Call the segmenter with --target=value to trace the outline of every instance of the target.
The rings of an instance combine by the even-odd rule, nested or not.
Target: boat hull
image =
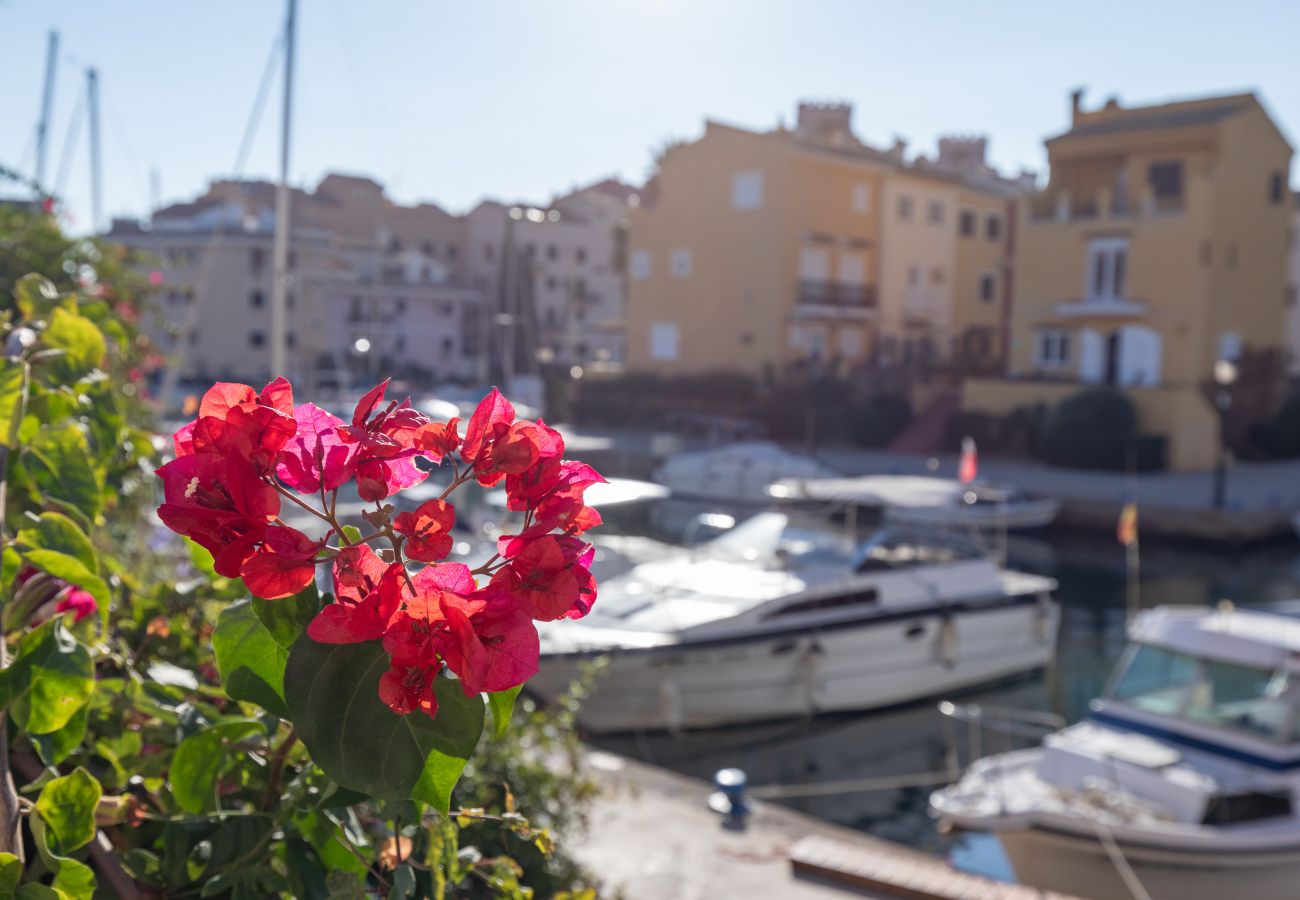
[[[1042,499],[998,506],[994,505],[914,507],[891,506],[885,510],[885,520],[890,523],[919,527],[943,527],[950,528],[973,527],[985,529],[1027,530],[1047,527],[1054,521],[1060,509],[1059,501],[1052,499]]]
[[[1166,848],[1153,848],[1118,842],[1116,846],[1151,900],[1222,900],[1239,897],[1260,900],[1287,900],[1300,894],[1300,848],[1290,852],[1236,853],[1231,852],[1183,851]],[[1033,828],[997,832],[1020,883],[1093,900],[1130,900],[1134,895],[1098,838]]]
[[[749,636],[642,650],[612,651],[578,717],[587,728],[600,732],[708,727],[834,712],[876,709],[945,694],[1042,668],[1052,658],[1058,613],[1056,605],[1033,596],[947,613],[935,607],[804,632]],[[594,654],[543,654],[538,672],[527,688],[545,700],[556,700],[579,675]]]

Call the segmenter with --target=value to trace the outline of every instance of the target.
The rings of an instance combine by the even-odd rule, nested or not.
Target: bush
[[[870,397],[859,406],[851,411],[848,423],[849,434],[854,443],[864,447],[875,448],[886,446],[905,428],[912,418],[912,411],[908,398],[899,394],[886,393]]]
[[[1162,436],[1139,435],[1136,410],[1131,400],[1120,391],[1109,387],[1095,387],[1086,389],[1066,399],[1047,417],[1039,450],[1041,457],[1053,465],[1085,469],[1153,471],[1165,468],[1166,442]]]
[[[1032,456],[1038,452],[1048,412],[1044,404],[1017,407],[1004,416],[978,411],[963,411],[953,414],[948,420],[946,428],[946,445],[955,452],[959,450],[963,437],[971,437],[981,450],[1007,456]]]
[[[1276,458],[1289,458],[1300,457],[1300,392],[1292,392],[1287,396],[1281,408],[1273,418],[1257,424],[1251,430],[1252,442],[1266,455]]]

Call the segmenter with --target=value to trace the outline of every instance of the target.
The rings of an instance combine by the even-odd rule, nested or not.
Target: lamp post
[[[1229,454],[1228,435],[1228,414],[1232,400],[1231,389],[1238,376],[1237,365],[1230,359],[1221,359],[1215,363],[1213,375],[1216,387],[1215,400],[1215,407],[1219,417],[1219,453],[1214,475],[1213,504],[1216,509],[1224,508],[1226,500],[1227,464]]]

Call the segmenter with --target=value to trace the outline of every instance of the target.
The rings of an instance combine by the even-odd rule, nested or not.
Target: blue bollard
[[[745,796],[747,785],[747,777],[744,771],[738,768],[726,768],[715,772],[714,783],[717,790],[710,799],[710,807],[722,814],[724,827],[735,829],[742,829],[749,809]]]

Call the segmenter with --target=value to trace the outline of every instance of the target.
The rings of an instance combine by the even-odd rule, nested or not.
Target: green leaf
[[[48,827],[48,835],[52,838],[51,849],[62,856],[89,843],[96,835],[95,812],[102,794],[100,783],[84,768],[78,767],[69,775],[53,779],[45,785],[34,807]]]
[[[257,613],[252,602],[246,599],[227,606],[220,614],[212,637],[216,660],[226,692],[232,699],[251,702],[282,718],[288,718],[289,712],[284,700],[284,675],[289,645],[281,646]]]
[[[252,605],[258,618],[280,646],[288,650],[305,631],[320,609],[320,598],[314,581],[296,595],[276,600],[253,598]]]
[[[26,366],[22,363],[6,360],[0,366],[0,446],[8,446],[13,425],[22,404],[22,392]]]
[[[61,618],[54,618],[23,637],[13,664],[0,674],[0,696],[18,726],[30,733],[47,734],[62,729],[86,703],[94,690],[94,670],[90,653],[63,626]]]
[[[31,479],[44,497],[58,501],[80,510],[89,518],[94,518],[100,510],[102,504],[100,480],[92,465],[89,445],[85,436],[75,424],[68,423],[61,426],[41,428],[31,439],[30,445],[23,455],[24,465]]]
[[[254,719],[236,719],[210,726],[182,740],[173,755],[169,777],[174,798],[184,811],[197,814],[214,807],[216,782],[223,765],[232,761],[227,745],[264,730],[263,723]]]
[[[14,292],[18,308],[24,321],[29,322],[44,317],[60,304],[60,295],[55,285],[48,278],[36,273],[31,273],[21,277],[15,285]]]
[[[23,558],[30,564],[47,573],[84,589],[94,597],[101,611],[106,610],[110,602],[110,594],[106,583],[96,574],[89,569],[77,558],[56,550],[36,549],[23,553]]]
[[[73,557],[83,564],[87,570],[97,573],[99,569],[96,552],[88,536],[71,518],[60,513],[48,512],[41,514],[37,522],[18,531],[17,537],[19,542],[29,548],[54,550]]]
[[[285,674],[285,694],[296,730],[317,765],[339,785],[382,799],[397,800],[416,799],[448,812],[451,792],[482,733],[485,715],[484,704],[478,696],[466,698],[458,682],[442,676],[434,680],[438,711],[433,719],[419,713],[403,716],[395,714],[378,698],[378,684],[389,663],[379,641],[345,645],[321,645],[305,635],[293,645]]]
[[[43,762],[48,766],[54,766],[66,759],[84,740],[86,732],[89,708],[89,703],[81,707],[61,729],[45,734],[29,734]]]
[[[500,740],[507,732],[518,695],[522,689],[521,685],[504,691],[486,693],[487,703],[492,715],[493,727],[492,734],[493,740]]]
[[[0,853],[0,897],[11,896],[20,881],[23,871],[23,864],[13,853]]]
[[[343,535],[350,545],[360,542],[362,536],[361,531],[358,527],[350,525],[343,525],[342,528]]]
[[[54,309],[48,326],[42,334],[43,343],[51,348],[64,350],[64,354],[53,360],[53,368],[59,380],[69,382],[78,381],[97,367],[105,356],[106,346],[103,335],[93,322],[76,313],[61,307]]]
[[[415,896],[417,885],[414,868],[407,863],[403,863],[397,867],[393,874],[392,888],[388,895],[389,900],[398,900]]]

